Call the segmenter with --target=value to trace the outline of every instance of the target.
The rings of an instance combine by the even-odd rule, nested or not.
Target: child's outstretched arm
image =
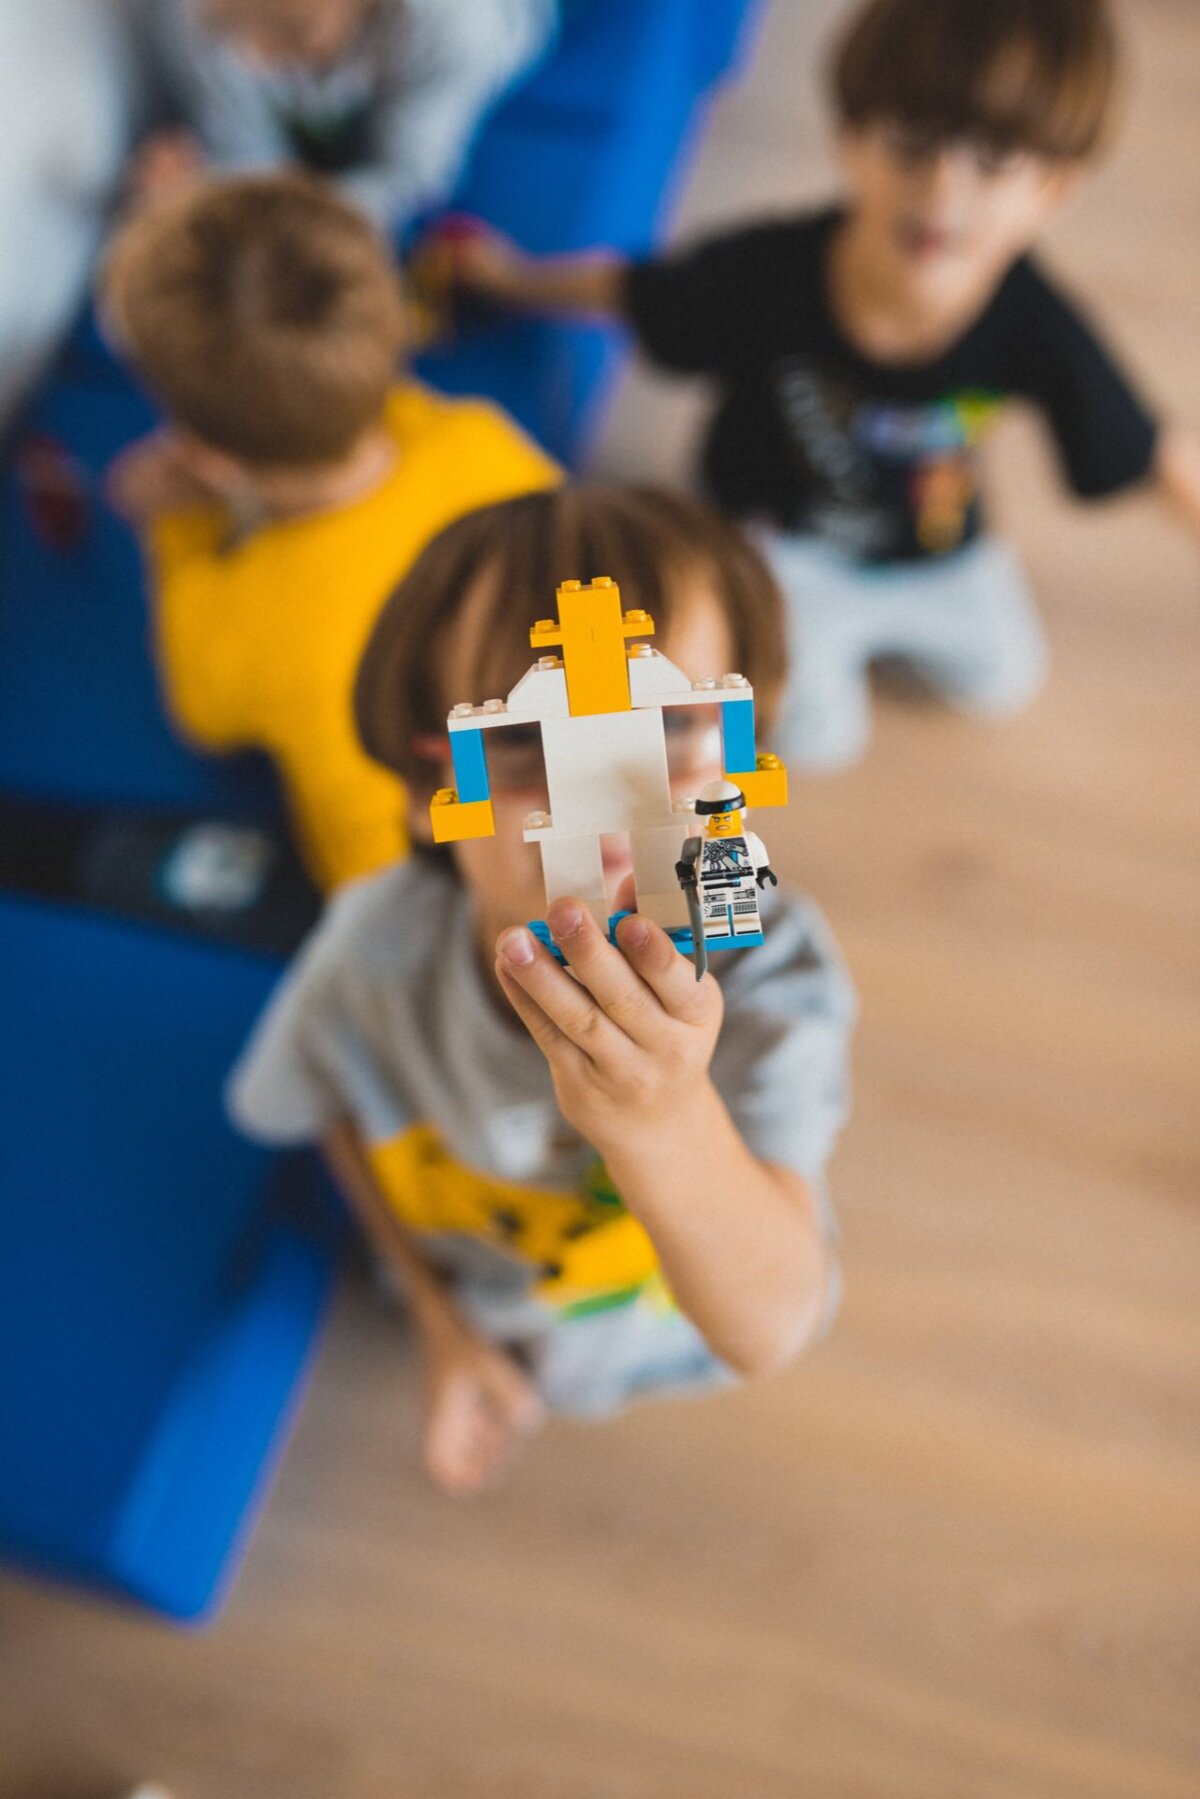
[[[577,901],[561,899],[550,908],[548,923],[573,972],[569,974],[521,927],[504,932],[497,946],[496,978],[547,1059],[563,1115],[603,1157],[618,1192],[651,1236],[673,1294],[718,1356],[742,1374],[766,1371],[790,1361],[811,1335],[822,1314],[830,1267],[811,1192],[799,1174],[757,1158],[745,1144],[708,1073],[724,1009],[719,988],[710,976],[698,985],[691,966],[660,928],[636,914],[621,922],[616,950]]]
[[[487,229],[446,239],[445,248],[454,281],[463,288],[499,305],[522,311],[539,312],[608,321],[619,319],[624,315],[624,289],[629,260],[617,252],[601,249],[557,256],[531,257],[502,235]]]

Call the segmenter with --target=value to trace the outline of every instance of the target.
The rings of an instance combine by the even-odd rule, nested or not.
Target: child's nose
[[[950,207],[970,196],[977,174],[975,159],[968,145],[948,144],[940,147],[922,162],[920,173],[925,197],[929,202]]]

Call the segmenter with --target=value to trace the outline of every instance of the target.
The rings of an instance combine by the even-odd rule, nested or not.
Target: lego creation
[[[698,953],[687,896],[677,872],[685,841],[698,833],[696,800],[672,798],[663,710],[683,706],[720,706],[724,769],[741,805],[786,805],[786,771],[777,757],[755,754],[753,689],[740,673],[693,680],[645,640],[654,634],[654,620],[643,610],[622,611],[618,584],[603,576],[587,584],[572,579],[558,586],[558,618],[538,620],[530,631],[531,647],[544,652],[503,700],[455,704],[447,720],[456,785],[437,792],[430,807],[433,836],[439,844],[492,835],[495,829],[483,733],[517,723],[540,725],[549,799],[548,809],[526,815],[523,838],[540,847],[547,906],[567,895],[581,900],[611,937],[616,921],[605,886],[600,837],[624,833],[630,843],[638,911],[663,926],[686,953]],[[708,949],[741,946],[762,932],[704,930]],[[548,941],[544,925],[531,926]]]

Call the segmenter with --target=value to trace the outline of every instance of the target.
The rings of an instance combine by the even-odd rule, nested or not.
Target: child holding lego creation
[[[418,213],[447,199],[486,106],[545,48],[555,24],[556,0],[135,0],[133,12],[154,85],[181,125],[163,127],[147,138],[133,167],[134,188],[159,189],[209,161],[216,169],[250,171],[297,163],[336,179],[343,194],[384,230],[399,231]]]
[[[1200,455],[1193,440],[1157,421],[1083,317],[1028,252],[1094,158],[1109,128],[1117,54],[1104,0],[869,0],[852,18],[834,61],[833,84],[847,197],[838,207],[730,231],[679,255],[633,264],[608,252],[535,260],[493,235],[460,236],[446,248],[464,285],[509,306],[624,318],[649,356],[669,369],[713,377],[722,396],[703,451],[703,484],[729,513],[761,525],[763,544],[789,599],[792,632],[799,641],[778,749],[808,767],[847,764],[864,749],[869,727],[867,668],[874,659],[901,659],[958,708],[991,716],[1023,706],[1042,681],[1046,654],[1040,625],[1012,548],[984,530],[976,447],[1006,396],[1026,396],[1045,412],[1073,491],[1094,498],[1149,481],[1200,531]]]
[[[567,570],[609,570],[626,606],[650,612],[664,654],[693,677],[734,667],[752,682],[767,740],[785,655],[781,598],[757,552],[699,503],[657,492],[582,485],[512,500],[461,519],[428,545],[381,615],[358,676],[357,713],[365,745],[406,783],[415,851],[407,862],[342,892],[283,983],[232,1079],[232,1111],[247,1132],[271,1142],[321,1141],[364,1228],[405,1287],[423,1352],[426,1393],[424,1463],[441,1485],[459,1492],[487,1484],[544,1410],[602,1416],[643,1394],[707,1387],[788,1362],[830,1317],[837,1283],[824,1170],[846,1107],[846,1050],[854,1002],[826,928],[808,900],[774,891],[764,902],[764,946],[721,956],[720,978],[697,982],[691,960],[643,915],[625,917],[612,944],[584,904],[561,897],[547,918],[569,973],[523,925],[546,910],[538,850],[521,835],[526,814],[548,804],[540,726],[519,723],[486,733],[495,836],[432,846],[428,803],[452,776],[447,711],[466,694],[505,693],[529,666],[529,631]],[[670,787],[678,799],[723,774],[718,705],[666,711]],[[605,841],[609,894],[628,903],[630,858],[624,840]]]
[[[137,213],[113,246],[104,279],[104,303],[124,350],[166,412],[169,423],[116,464],[110,482],[116,501],[139,527],[150,564],[159,665],[168,707],[184,732],[205,750],[261,747],[278,763],[306,861],[323,888],[384,866],[404,851],[403,800],[397,778],[362,753],[352,721],[352,687],[363,645],[390,590],[429,537],[458,514],[498,498],[557,481],[558,469],[490,402],[442,398],[396,370],[403,337],[402,303],[393,264],[365,220],[324,185],[300,176],[267,176],[200,184]]]

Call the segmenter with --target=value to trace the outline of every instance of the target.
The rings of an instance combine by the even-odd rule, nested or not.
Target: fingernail
[[[623,942],[632,948],[640,948],[646,944],[651,934],[649,922],[638,914],[633,914],[622,923],[620,934]]]
[[[573,902],[557,902],[551,910],[550,922],[554,938],[559,941],[574,935],[582,926],[584,919],[583,909]]]
[[[508,931],[501,940],[501,953],[505,961],[512,967],[526,967],[533,963],[535,955],[534,943],[530,933],[520,928],[515,928]]]

